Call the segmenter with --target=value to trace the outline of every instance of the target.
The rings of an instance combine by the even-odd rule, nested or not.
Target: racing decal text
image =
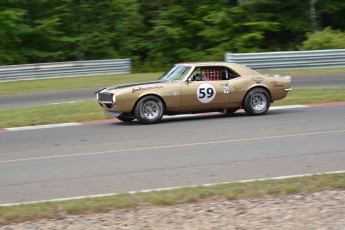
[[[134,88],[132,88],[132,93],[145,90],[149,90],[163,88],[163,86],[159,86],[155,85],[156,86],[141,86]]]

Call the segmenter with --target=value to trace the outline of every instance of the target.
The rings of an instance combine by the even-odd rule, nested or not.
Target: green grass
[[[52,105],[48,105],[26,108],[4,110],[0,110],[0,128],[25,126],[51,124],[59,123],[76,122],[106,119],[112,119],[103,115],[103,109],[93,100],[89,100],[87,101],[83,101],[72,103],[68,103]],[[273,104],[275,106],[283,105],[306,104],[318,103],[335,102],[340,102],[345,101],[345,87],[336,87],[332,88],[311,88],[307,89],[303,88],[297,88],[291,92],[289,94],[285,99],[278,101]]]
[[[130,82],[136,82],[152,80],[158,79],[158,77],[163,73],[138,73],[134,74],[123,74],[111,75],[89,76],[81,77],[63,78],[40,80],[27,80],[12,82],[0,82],[0,95],[4,95],[24,93],[39,92],[59,90],[75,89],[82,88],[92,88],[103,87],[109,85],[113,85],[121,83]],[[345,68],[321,68],[317,69],[302,69],[280,70],[273,70],[259,71],[266,74],[278,74],[295,76],[302,75],[318,74],[322,74],[345,73]]]
[[[328,190],[332,190],[345,189],[345,173],[328,174],[286,179],[274,180],[258,181],[243,183],[230,183],[211,186],[202,186],[190,187],[161,191],[143,192],[132,194],[126,193],[103,197],[95,198],[89,198],[57,202],[48,202],[4,207],[0,207],[0,226],[10,223],[21,222],[34,219],[47,218],[61,219],[69,215],[73,214],[77,215],[106,212],[117,209],[132,208],[148,205],[170,205],[183,204],[208,199],[228,200],[265,197],[270,196],[281,196],[295,194],[303,194]]]
[[[80,77],[62,78],[39,80],[27,80],[12,82],[0,82],[0,95],[4,95],[24,93],[39,92],[59,90],[63,90],[83,88],[92,88],[129,82],[136,82],[141,81],[154,80],[158,79],[161,73],[142,73],[138,74],[124,74],[110,75],[90,76]]]
[[[287,97],[284,99],[277,101],[272,104],[274,106],[285,105],[308,104],[318,103],[337,102],[344,102],[345,100],[345,87],[332,87],[330,88],[296,88],[292,90],[294,91],[289,92]]]
[[[110,118],[103,115],[103,109],[94,101],[90,100],[88,101],[84,101],[73,103],[66,103],[62,104],[48,105],[33,107],[17,109],[4,110],[0,110],[0,128],[9,127],[29,126],[36,125],[52,124],[59,123],[76,122],[92,120],[108,119]]]

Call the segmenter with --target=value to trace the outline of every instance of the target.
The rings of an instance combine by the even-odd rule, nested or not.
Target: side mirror
[[[190,75],[186,80],[186,81],[189,85],[192,81],[192,77]]]

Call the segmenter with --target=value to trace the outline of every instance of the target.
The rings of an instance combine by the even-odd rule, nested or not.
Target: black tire
[[[134,115],[135,117],[140,123],[145,124],[153,124],[159,122],[162,118],[165,109],[162,100],[157,97],[153,96],[147,96],[142,98],[141,98],[136,105],[134,109]]]
[[[255,88],[250,90],[247,94],[244,99],[243,107],[246,112],[250,115],[261,115],[265,114],[268,110],[270,106],[271,99],[269,94],[265,89],[259,88]]]
[[[125,122],[130,122],[134,120],[135,118],[130,116],[128,113],[124,113],[120,114],[117,118],[119,120]]]

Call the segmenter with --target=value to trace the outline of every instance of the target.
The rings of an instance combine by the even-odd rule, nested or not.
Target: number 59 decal
[[[212,101],[215,97],[216,95],[216,91],[214,87],[210,84],[206,83],[204,83],[200,85],[197,90],[197,96],[198,100],[202,103],[208,103]]]

